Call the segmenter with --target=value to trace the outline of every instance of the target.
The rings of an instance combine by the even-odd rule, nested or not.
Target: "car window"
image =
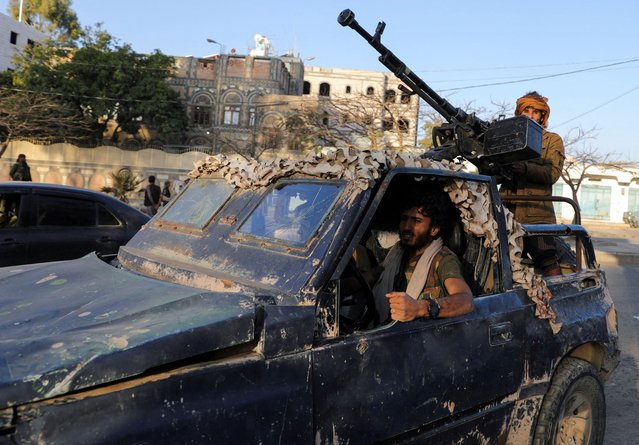
[[[324,220],[343,189],[343,185],[321,183],[299,182],[297,183],[284,183],[277,186],[268,193],[239,229],[240,232],[259,237],[268,238],[291,245],[300,246],[306,245]]]
[[[98,203],[98,225],[103,226],[116,226],[120,225],[120,221],[107,209],[102,205]]]
[[[203,228],[211,219],[233,192],[234,188],[223,179],[197,179],[188,185],[187,189],[182,192],[179,199],[174,200],[164,213],[160,217],[161,219],[197,228]]]
[[[19,213],[21,197],[21,194],[17,193],[4,193],[0,195],[0,228],[19,227]]]
[[[78,227],[95,226],[96,222],[96,202],[74,198],[45,195],[39,195],[38,199],[37,222],[38,226],[74,226]]]

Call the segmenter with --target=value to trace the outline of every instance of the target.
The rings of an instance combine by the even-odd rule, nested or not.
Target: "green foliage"
[[[13,85],[13,75],[11,71],[10,70],[6,70],[4,71],[0,71],[0,87],[12,87]]]
[[[110,187],[106,186],[101,189],[102,192],[111,194],[121,201],[128,203],[129,201],[129,195],[137,190],[137,189],[143,181],[143,179],[135,176],[128,168],[124,168],[116,173],[110,173],[114,185]]]
[[[59,97],[92,123],[95,140],[100,141],[110,122],[115,122],[114,141],[121,130],[134,135],[145,125],[162,133],[181,132],[188,124],[185,111],[179,100],[178,93],[169,87],[166,81],[173,73],[174,59],[159,52],[147,55],[136,54],[129,45],[119,43],[99,26],[95,29],[87,28],[79,48],[62,50],[51,43],[37,46],[26,52],[22,60],[15,63],[20,66],[19,81],[24,88],[48,93]]]
[[[424,137],[418,140],[418,146],[429,149],[433,148],[433,143],[432,139],[433,129],[438,126],[444,123],[444,119],[440,117],[434,117],[423,121],[422,132],[423,136]]]
[[[82,32],[76,13],[71,9],[71,0],[28,0],[23,2],[22,15],[24,21],[35,28],[49,35],[55,40],[61,43],[68,44],[72,43],[80,37]],[[10,0],[9,7],[10,15],[17,20],[19,16],[20,0]]]

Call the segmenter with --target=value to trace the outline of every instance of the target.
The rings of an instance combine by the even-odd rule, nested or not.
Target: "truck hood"
[[[122,379],[139,374],[151,368],[253,340],[255,333],[255,306],[253,296],[246,293],[211,292],[143,277],[107,264],[91,254],[80,259],[62,262],[0,268],[0,409],[7,406],[54,397],[72,391]]]

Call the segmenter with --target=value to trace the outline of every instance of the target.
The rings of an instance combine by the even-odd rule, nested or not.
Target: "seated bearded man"
[[[404,206],[399,225],[400,240],[392,247],[382,264],[383,270],[373,289],[379,321],[384,324],[390,320],[406,322],[421,317],[429,318],[454,317],[474,311],[474,305],[471,290],[463,277],[461,263],[455,254],[443,244],[441,236],[442,224],[449,220],[450,200],[442,193],[420,193],[410,198]]]

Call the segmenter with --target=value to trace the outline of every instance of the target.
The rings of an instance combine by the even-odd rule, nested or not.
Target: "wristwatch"
[[[440,311],[441,307],[437,300],[429,297],[427,300],[428,302],[428,318],[433,319],[438,318]]]

